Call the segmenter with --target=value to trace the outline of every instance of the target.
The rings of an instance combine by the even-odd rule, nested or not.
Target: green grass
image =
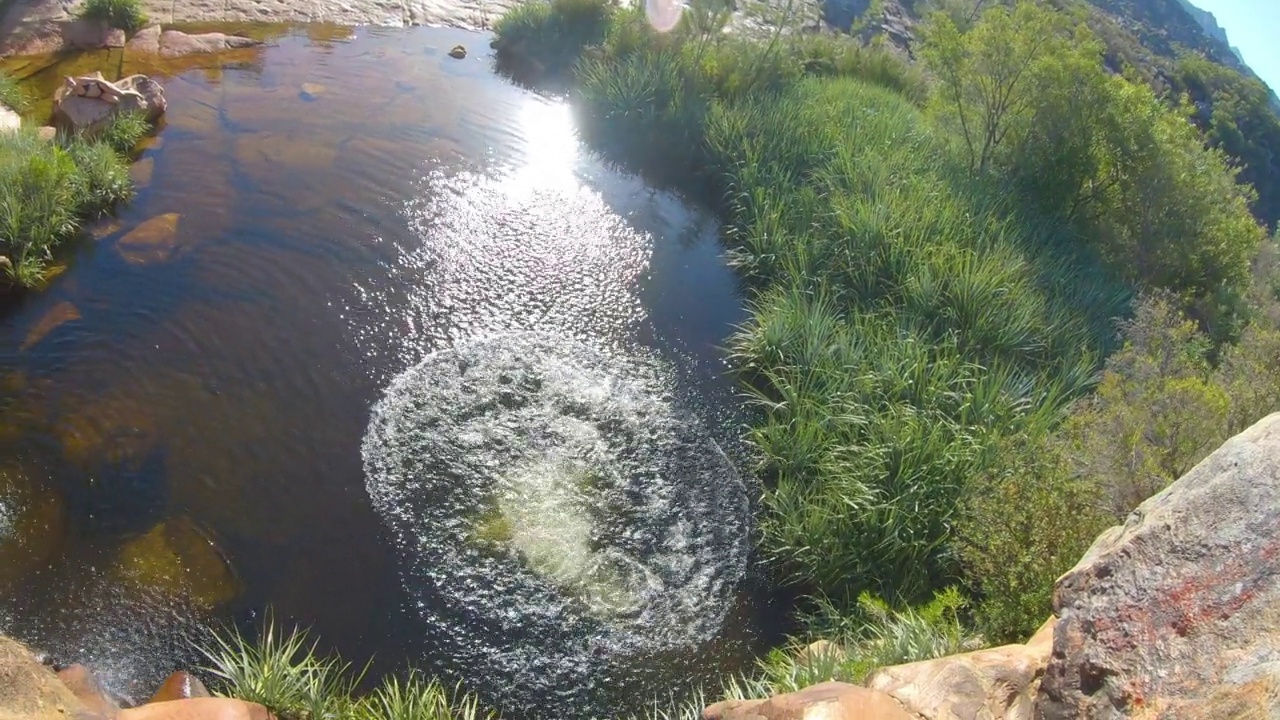
[[[617,8],[614,3],[603,0],[536,0],[518,5],[499,19],[493,29],[497,38],[495,48],[499,69],[518,80],[539,81],[564,75],[576,63],[584,49],[597,45],[603,41]]]
[[[112,27],[132,32],[140,29],[147,23],[148,19],[142,8],[140,0],[85,0],[79,14],[81,18],[105,22]]]
[[[25,93],[16,80],[3,73],[0,73],[0,104],[8,107],[13,110],[20,112],[26,108],[28,101]]]
[[[61,137],[52,142],[42,140],[28,127],[15,134],[0,136],[0,256],[6,259],[0,284],[21,288],[39,285],[57,246],[76,235],[83,221],[106,212],[115,204],[129,199],[133,192],[127,160],[108,143],[135,144],[141,130],[135,118],[121,117],[103,133],[107,141],[88,141],[78,137]]]
[[[204,669],[213,679],[212,688],[217,694],[263,704],[282,720],[474,720],[493,716],[481,711],[474,698],[449,689],[417,672],[411,672],[403,679],[389,676],[371,693],[357,698],[355,692],[365,675],[337,657],[319,654],[317,645],[304,630],[280,628],[269,618],[256,638],[247,637],[235,629],[216,634],[212,642],[201,649],[209,665]]]

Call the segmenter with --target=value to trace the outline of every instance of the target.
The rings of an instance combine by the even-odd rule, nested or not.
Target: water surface
[[[272,46],[169,77],[167,122],[134,169],[140,196],[76,249],[50,288],[0,312],[0,582],[0,622],[11,633],[100,669],[115,689],[132,693],[191,658],[187,641],[221,620],[252,627],[266,609],[312,627],[325,644],[381,673],[416,666],[461,680],[513,717],[587,717],[635,705],[655,691],[738,667],[748,654],[758,613],[746,587],[751,480],[735,439],[738,419],[719,348],[743,312],[735,280],[721,256],[713,217],[604,164],[579,146],[566,104],[513,87],[491,74],[485,35],[432,29],[334,32],[288,33]],[[463,62],[444,54],[458,42],[473,50]]]

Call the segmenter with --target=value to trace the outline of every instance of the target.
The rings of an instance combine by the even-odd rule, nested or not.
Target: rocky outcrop
[[[148,704],[122,710],[90,670],[82,665],[72,665],[56,673],[22,644],[0,635],[0,718],[7,720],[275,720],[268,710],[260,704],[231,699],[210,697],[200,682],[186,673],[173,673]]]
[[[198,34],[189,34],[174,30],[165,30],[160,33],[158,40],[158,53],[161,57],[170,58],[194,54],[222,52],[226,50],[247,48],[262,45],[261,41],[246,37],[215,32]]]
[[[1173,485],[1140,505],[1125,523],[1100,537],[1076,566],[1059,580],[1053,600],[1058,617],[1053,652],[1041,687],[1036,716],[1048,720],[1086,717],[1111,718],[1137,715],[1184,718],[1275,717],[1280,714],[1280,414],[1274,414],[1229,441]]]
[[[702,718],[706,720],[915,720],[893,698],[883,693],[863,687],[840,682],[825,682],[791,693],[780,695],[764,700],[730,700],[717,703],[705,709]]]
[[[1051,618],[1026,645],[1009,645],[881,669],[866,682],[870,688],[883,692],[898,701],[905,709],[926,720],[977,720],[987,718],[1007,720],[1031,720],[1037,691],[1051,652],[1054,622]]]
[[[143,75],[133,75],[114,82],[107,82],[100,72],[90,76],[71,78],[54,94],[54,124],[65,131],[82,133],[91,136],[102,130],[116,114],[136,112],[144,115],[149,122],[155,122],[167,108],[163,87],[157,82]]]

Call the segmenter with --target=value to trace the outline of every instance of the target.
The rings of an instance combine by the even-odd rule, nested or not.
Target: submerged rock
[[[204,608],[211,609],[233,600],[238,591],[236,579],[224,557],[210,538],[199,530],[190,519],[179,517],[159,523],[146,534],[128,543],[121,549],[116,571],[122,580],[176,598],[188,598]]]
[[[1277,717],[1280,705],[1280,413],[1268,417],[1229,441],[1174,484],[1137,507],[1125,523],[1102,534],[1078,564],[1058,581],[1053,602],[1058,617],[1051,656],[1037,701],[1037,717],[1046,720],[1132,716],[1182,718]]]
[[[58,327],[66,323],[81,319],[81,314],[74,304],[68,301],[61,301],[48,310],[28,332],[19,349],[24,352],[34,346]]]
[[[126,234],[116,242],[116,251],[129,263],[135,265],[143,265],[166,262],[172,259],[181,248],[178,232],[181,215],[177,213],[167,213],[149,219]]]
[[[9,460],[0,467],[0,587],[10,587],[28,572],[44,567],[55,553],[65,535],[66,522],[65,509],[62,499],[39,482],[40,476],[38,469]]]
[[[457,59],[462,59],[466,57],[467,51],[463,45],[456,45],[448,53],[450,57]]]

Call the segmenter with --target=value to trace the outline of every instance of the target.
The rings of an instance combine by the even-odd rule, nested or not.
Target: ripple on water
[[[429,627],[472,681],[502,695],[498,702],[527,708],[530,698],[580,703],[602,677],[642,670],[646,659],[670,652],[690,653],[717,635],[744,572],[748,550],[748,499],[739,474],[700,421],[675,395],[670,371],[660,360],[637,353],[597,350],[565,337],[526,332],[476,338],[431,355],[395,379],[376,406],[363,445],[368,492],[393,533],[405,565],[405,585]]]

